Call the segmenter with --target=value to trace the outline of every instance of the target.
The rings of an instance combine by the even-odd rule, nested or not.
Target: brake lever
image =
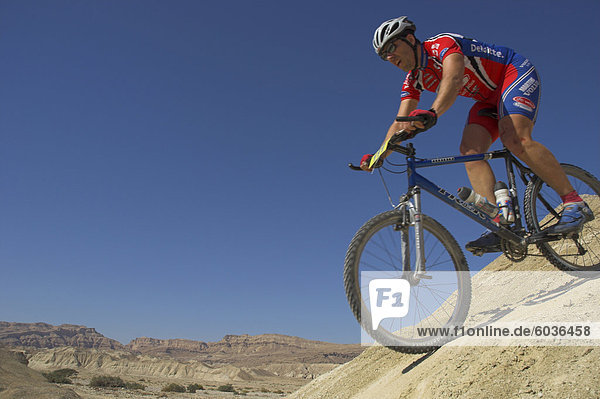
[[[392,136],[389,142],[390,144],[394,144],[399,141],[401,142],[414,137],[415,133],[414,132],[410,132],[403,130],[401,130]]]

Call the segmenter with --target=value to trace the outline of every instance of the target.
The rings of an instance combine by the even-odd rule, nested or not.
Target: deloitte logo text
[[[504,56],[501,52],[486,46],[471,44],[471,51],[474,52],[478,52],[483,53],[490,54],[496,57],[503,58],[504,58]]]

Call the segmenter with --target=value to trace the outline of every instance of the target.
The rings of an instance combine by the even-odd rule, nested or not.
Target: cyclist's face
[[[412,49],[405,41],[398,39],[388,44],[385,50],[387,55],[386,60],[390,62],[399,68],[406,72],[410,72],[416,64],[414,58],[414,54]],[[411,41],[415,38],[411,36],[413,35],[408,35],[407,40]]]

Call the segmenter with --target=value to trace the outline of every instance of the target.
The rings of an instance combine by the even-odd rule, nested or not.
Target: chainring
[[[505,256],[511,261],[516,263],[523,261],[527,257],[528,251],[527,246],[523,246],[516,244],[504,239],[501,239],[501,248]]]

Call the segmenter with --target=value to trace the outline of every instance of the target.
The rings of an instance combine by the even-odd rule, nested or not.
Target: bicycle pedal
[[[470,251],[472,255],[480,257],[485,253],[485,251],[481,249],[472,249],[474,250],[469,250],[469,253]]]

